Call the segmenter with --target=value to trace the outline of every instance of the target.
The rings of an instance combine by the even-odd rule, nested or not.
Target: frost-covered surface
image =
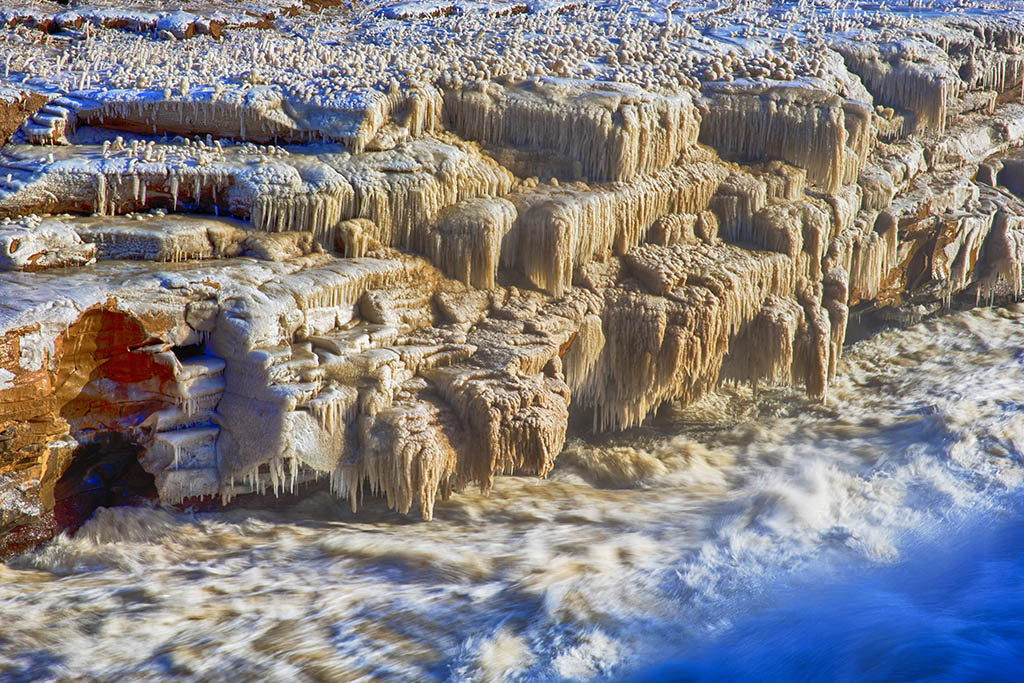
[[[471,484],[488,491],[498,474],[549,472],[564,443],[571,412],[598,431],[635,427],[665,403],[695,401],[728,382],[800,384],[814,400],[828,399],[853,307],[886,309],[908,319],[944,303],[1022,294],[1024,211],[1016,149],[1024,142],[1024,12],[1013,3],[932,3],[924,9],[902,4],[441,2],[387,3],[81,3],[68,10],[48,2],[25,2],[0,9],[0,92],[37,92],[48,102],[31,115],[0,99],[24,121],[0,153],[0,372],[0,427],[11,425],[0,467],[43,497],[77,441],[118,430],[139,445],[164,501],[294,487],[321,476],[355,506],[365,483],[393,507],[430,517],[435,501]]]
[[[34,45],[28,30],[6,35],[7,49],[16,51],[3,66],[15,80],[43,75],[72,89],[83,74],[87,84],[124,87],[141,81],[153,87],[178,87],[184,77],[196,83],[272,83],[292,88],[298,98],[309,101],[324,92],[386,87],[393,78],[401,85],[447,78],[463,82],[539,75],[566,76],[638,83],[648,88],[671,89],[716,80],[790,80],[818,78],[814,85],[835,90],[850,86],[850,80],[822,48],[822,41],[846,39],[882,44],[901,41],[905,59],[912,41],[958,42],[982,64],[983,32],[1019,29],[1022,18],[1014,3],[931,3],[926,11],[899,3],[843,3],[840,8],[808,3],[670,3],[671,11],[659,3],[568,4],[555,2],[493,3],[357,3],[358,10],[330,5],[312,21],[301,6],[290,13],[270,2],[260,10],[231,4],[229,9],[274,17],[267,29],[240,29],[223,41],[201,34],[185,45],[159,40],[138,40],[137,33],[116,29],[105,32],[103,40],[70,41],[71,56],[53,48],[63,42],[54,37],[49,45]],[[27,25],[21,17],[64,14],[50,2],[36,2],[5,9],[8,24]],[[83,4],[71,11],[79,15],[120,13],[132,25],[138,24],[139,10],[125,9],[123,3]],[[191,9],[195,16],[215,17],[226,8],[208,3]],[[177,15],[165,11],[159,15],[169,22]]]

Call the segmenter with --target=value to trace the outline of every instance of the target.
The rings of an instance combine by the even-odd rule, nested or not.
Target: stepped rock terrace
[[[802,385],[811,400],[826,400],[852,317],[872,312],[908,321],[944,306],[1020,297],[1024,281],[1024,12],[1009,2],[846,4],[774,2],[690,3],[437,2],[301,3],[280,0],[253,7],[210,1],[170,13],[154,3],[89,2],[68,10],[50,2],[25,0],[0,15],[0,357],[0,532],[53,527],[61,476],[84,449],[117,435],[153,480],[158,499],[166,504],[292,490],[322,478],[355,508],[364,495],[382,495],[393,508],[430,519],[435,502],[469,485],[487,490],[499,474],[550,472],[570,429],[619,430],[635,427],[666,402],[692,403],[724,382]]]

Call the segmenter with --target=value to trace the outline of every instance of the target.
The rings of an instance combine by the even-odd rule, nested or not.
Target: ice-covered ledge
[[[549,472],[571,423],[600,430],[634,427],[667,401],[694,402],[723,382],[796,384],[823,401],[840,360],[852,307],[910,321],[939,306],[1021,295],[1024,229],[1020,151],[1024,136],[1024,14],[1003,2],[984,2],[985,12],[862,7],[858,14],[736,3],[713,12],[683,4],[609,7],[532,1],[511,12],[503,3],[376,3],[363,14],[338,6],[313,15],[301,5],[269,8],[258,27],[219,14],[173,15],[139,1],[133,21],[102,1],[75,8],[79,21],[48,3],[28,1],[2,15],[0,108],[19,122],[0,159],[0,531],[61,513],[59,478],[73,459],[113,441],[151,475],[161,501],[226,500],[245,492],[290,491],[320,479],[355,506],[368,492],[429,519],[436,501],[469,484],[487,490],[497,474]]]

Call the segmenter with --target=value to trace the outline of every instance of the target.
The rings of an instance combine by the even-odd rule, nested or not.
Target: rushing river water
[[[0,565],[0,676],[16,680],[194,677],[224,680],[623,680],[1019,680],[1024,663],[1024,508],[1018,502],[1024,475],[1024,307],[950,314],[907,330],[885,332],[848,348],[827,405],[811,404],[794,391],[725,390],[687,410],[664,413],[650,425],[615,437],[571,440],[549,479],[501,478],[489,497],[468,491],[437,507],[434,522],[417,522],[372,505],[353,516],[345,503],[318,492],[282,510],[243,509],[195,514],[156,509],[101,509],[79,532]]]

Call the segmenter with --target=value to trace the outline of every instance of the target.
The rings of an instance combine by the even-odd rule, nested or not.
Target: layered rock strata
[[[1024,103],[1024,14],[1002,9],[984,15],[909,15],[864,8],[864,21],[838,25],[810,9],[804,33],[786,34],[781,13],[740,29],[750,8],[741,2],[726,17],[653,8],[650,14],[538,3],[514,14],[468,9],[460,20],[382,5],[372,20],[340,8],[320,14],[318,27],[350,30],[348,62],[283,19],[259,29],[199,16],[156,17],[150,28],[101,21],[100,5],[76,22],[28,2],[23,13],[9,12],[0,57],[16,131],[0,154],[0,532],[43,518],[56,504],[55,485],[77,454],[114,434],[133,447],[165,503],[290,489],[321,478],[356,508],[364,495],[383,495],[393,508],[430,518],[436,502],[466,486],[491,487],[497,474],[550,472],[573,414],[597,431],[637,426],[667,401],[694,402],[724,382],[798,384],[815,400],[827,400],[853,311],[908,310],[1019,295],[1024,284]],[[365,72],[404,39],[410,21],[427,36],[487,40],[498,23],[535,72],[519,75],[496,53],[446,65],[420,45],[406,71]],[[548,21],[567,35],[528,34]],[[164,44],[187,37],[190,50],[169,52]],[[252,68],[239,80],[228,69],[243,62]],[[561,58],[536,61],[561,44]]]

